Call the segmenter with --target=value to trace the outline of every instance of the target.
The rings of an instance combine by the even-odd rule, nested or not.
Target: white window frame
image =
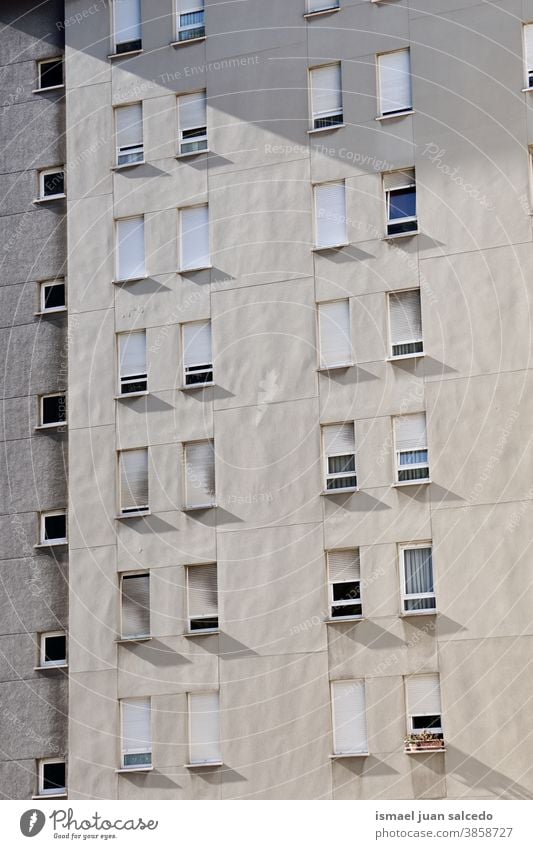
[[[394,343],[392,337],[391,302],[392,298],[400,296],[415,291],[419,293],[420,309],[422,313],[422,308],[421,287],[410,287],[412,288],[401,290],[397,290],[387,293],[387,306],[388,328],[389,350],[389,359],[394,361],[424,357],[425,353],[424,349],[423,326],[419,337]],[[422,349],[417,352],[398,354],[394,354],[394,348],[403,345],[421,345]]]
[[[147,332],[145,328],[139,328],[139,329],[117,333],[117,362],[118,384],[118,397],[125,399],[148,394],[148,361]],[[121,369],[121,360],[120,356],[121,350],[121,339],[135,334],[143,332],[145,339],[146,372],[135,375],[123,375]],[[145,383],[145,389],[128,393],[123,391],[126,386],[140,383]]]
[[[331,371],[345,369],[351,367],[354,363],[354,355],[352,334],[353,320],[351,298],[341,298],[336,300],[319,302],[316,305],[316,330],[318,341],[318,369],[321,371]],[[333,304],[347,303],[348,311],[348,322],[350,353],[347,361],[329,365],[323,364],[323,343],[321,329],[321,310]]]
[[[67,394],[64,390],[59,392],[47,393],[39,397],[39,428],[46,428],[65,427],[67,424]],[[44,403],[45,399],[52,398],[55,397],[65,397],[65,419],[52,422],[44,422]]]
[[[405,47],[394,50],[386,51],[376,54],[377,91],[378,95],[379,119],[391,119],[405,115],[413,112],[413,94],[412,83],[411,60],[411,52],[410,47]],[[408,53],[409,57],[411,102],[409,106],[406,106],[399,110],[387,112],[382,112],[382,87],[380,57],[389,56],[397,53]]]
[[[337,426],[353,424],[354,430],[354,442],[356,438],[355,429],[355,422],[350,421],[346,422],[328,423],[321,425],[323,463],[324,467],[324,494],[339,494],[358,491],[357,458],[357,452],[353,451],[353,455],[342,452],[331,454],[326,454],[325,435],[325,429],[332,426]],[[328,459],[338,457],[346,457],[353,456],[355,470],[352,472],[344,472],[330,473],[329,468]],[[329,489],[327,485],[329,480],[341,479],[342,478],[346,479],[351,478],[356,478],[356,485],[352,486]]]
[[[120,640],[125,642],[128,641],[134,642],[151,638],[151,611],[151,574],[150,570],[137,570],[120,573],[119,578],[120,609],[119,613],[120,621]],[[124,586],[124,579],[134,578],[135,577],[148,577],[148,581],[150,600],[150,606],[148,610],[148,633],[143,635],[129,636],[124,634],[124,620],[123,616],[124,606],[124,596],[123,592]]]
[[[193,564],[186,565],[186,595],[187,617],[187,633],[190,635],[216,633],[219,631],[220,614],[218,600],[218,563],[214,561],[213,562]],[[212,614],[203,614],[192,616],[190,609],[190,587],[189,578],[191,570],[208,566],[214,566],[216,570],[217,586],[217,612],[216,617],[217,621],[217,625],[204,628],[199,628],[193,629],[191,625],[191,621],[209,620],[215,618]]]
[[[220,690],[201,690],[203,691],[187,692],[188,723],[188,739],[189,763],[185,766],[194,767],[213,766],[222,764],[222,759],[216,759],[199,761],[192,758],[191,753],[192,747],[191,743],[192,717],[191,702],[193,697],[204,695],[218,695],[218,712],[219,728],[221,719]],[[220,738],[219,743],[220,749],[222,742]]]
[[[418,413],[408,413],[393,417],[393,431],[395,466],[395,486],[404,486],[424,484],[431,482],[430,469],[430,461],[427,434],[427,415],[425,410]],[[396,442],[396,429],[395,422],[400,419],[407,418],[411,415],[419,415],[423,413],[426,415],[426,436],[425,445],[411,449],[404,449],[398,450]],[[408,480],[400,480],[400,472],[419,469],[423,469],[427,468],[427,477]],[[401,462],[401,455],[407,454],[426,451],[426,461],[403,464]]]
[[[344,94],[342,86],[342,61],[329,62],[322,65],[312,66],[308,70],[309,109],[311,117],[311,124],[310,128],[311,132],[331,130],[344,125]],[[331,66],[338,66],[340,70],[341,84],[340,92],[341,100],[341,105],[340,110],[328,110],[324,112],[315,112],[314,108],[312,78],[313,72]],[[325,125],[324,127],[316,127],[314,122],[336,117],[340,116],[340,121]]]
[[[328,588],[329,610],[329,618],[331,622],[359,620],[364,618],[363,589],[363,582],[361,576],[358,580],[348,581],[333,581],[331,578],[329,562],[330,554],[333,554],[348,551],[350,552],[357,551],[357,547],[352,548],[332,549],[326,550],[326,559]],[[350,600],[340,601],[334,600],[334,596],[333,587],[344,583],[359,583],[359,598]],[[333,608],[344,607],[350,606],[361,606],[361,614],[348,614],[345,616],[333,616]],[[359,562],[361,562],[361,553],[359,548]]]
[[[418,198],[416,176],[416,172],[412,182],[407,182],[403,185],[396,186],[393,188],[387,188],[383,185],[384,198],[385,202],[386,226],[387,239],[396,238],[414,235],[418,232]],[[391,197],[392,192],[400,191],[414,187],[415,191],[415,196],[416,214],[413,216],[405,216],[401,218],[390,219]],[[408,224],[413,223],[414,225],[412,229],[407,230],[396,233],[389,232],[389,228],[401,224]],[[387,172],[382,175],[383,178],[389,174],[395,172]],[[408,169],[397,169],[398,171],[409,170],[414,170],[410,168]]]
[[[153,769],[153,745],[152,722],[152,698],[148,696],[128,697],[119,700],[120,712],[120,756],[121,770],[126,771],[147,771]],[[143,748],[127,750],[127,753],[124,749],[124,706],[126,702],[137,701],[144,701],[148,699],[149,704],[151,737],[149,749]],[[150,755],[150,762],[145,764],[137,764],[125,765],[125,755],[139,754]]]
[[[407,680],[417,676],[413,675],[404,676],[404,693],[406,716],[407,733],[410,735],[419,735],[427,732],[444,739],[444,732],[442,720],[442,704],[440,714],[428,713],[420,713],[412,714],[409,712],[408,695],[408,687]],[[416,717],[423,717],[425,716],[439,716],[440,720],[440,725],[432,728],[425,728],[413,729],[413,719]],[[440,701],[442,702],[442,693],[440,683],[440,677],[439,673],[420,673],[420,675],[429,674],[438,676],[439,682],[439,693]]]
[[[178,157],[186,157],[193,156],[208,152],[208,137],[207,114],[207,93],[206,89],[200,89],[192,92],[184,92],[177,95],[177,111],[178,133],[178,145],[179,143]],[[190,128],[183,130],[180,119],[180,99],[186,97],[203,93],[205,100],[206,111],[205,122],[205,127]],[[205,142],[205,146],[197,150],[187,151],[183,150],[184,145],[197,144],[201,142]],[[205,130],[205,131],[184,140],[183,132],[195,132],[193,131]]]
[[[131,167],[145,163],[144,134],[144,110],[142,101],[136,101],[128,103],[114,105],[114,111],[116,151],[115,168],[119,169]],[[134,106],[140,106],[141,110],[141,143],[134,145],[124,145],[120,146],[118,143],[118,114],[120,109],[128,108]],[[138,156],[140,153],[140,158],[129,162],[120,162],[120,156]]]
[[[150,450],[149,446],[139,446],[129,449],[117,449],[117,475],[118,507],[118,514],[121,519],[126,518],[146,515],[150,513],[150,508],[149,504],[150,498]],[[122,456],[131,451],[138,451],[141,450],[146,450],[148,466],[147,476],[148,492],[148,504],[144,506],[139,506],[123,509],[122,502]]]
[[[212,267],[211,260],[211,232],[210,211],[209,202],[178,208],[179,251],[179,273],[184,274],[196,271],[209,269]],[[207,209],[207,234],[208,248],[207,261],[202,264],[191,266],[185,266],[183,262],[184,250],[184,242],[183,219],[185,213],[193,209],[198,209],[203,208]]]
[[[144,214],[139,215],[129,216],[115,219],[115,281],[119,283],[124,283],[133,282],[144,279],[148,276],[146,266],[147,262],[146,247],[146,218]],[[120,241],[119,237],[120,225],[123,221],[142,220],[143,224],[143,274],[140,276],[126,277],[122,277],[120,273]]]
[[[139,23],[139,29],[140,35],[139,39],[131,39],[119,42],[117,38],[118,33],[116,23],[116,4],[115,0],[110,1],[111,27],[111,34],[112,38],[111,45],[112,56],[128,55],[130,53],[137,53],[142,51],[143,37],[142,1],[141,4],[141,11]],[[116,48],[128,43],[136,41],[140,41],[140,47],[133,47],[126,51],[121,51]]]
[[[529,21],[524,23],[522,27],[522,42],[523,56],[524,78],[524,92],[533,89],[533,68],[528,68],[527,34],[527,28],[532,27],[532,42],[533,40],[533,22]]]
[[[39,281],[39,313],[53,313],[66,311],[67,307],[67,301],[66,280],[63,278],[58,278],[43,281]],[[46,307],[46,303],[45,290],[54,286],[58,286],[63,284],[65,297],[64,300],[64,305],[59,307]]]
[[[55,668],[67,666],[67,640],[65,631],[52,631],[50,632],[42,632],[40,635],[39,660],[41,668]],[[46,661],[46,640],[50,638],[54,638],[57,637],[65,637],[65,656],[62,660],[54,661]]]
[[[68,516],[66,510],[52,510],[50,511],[42,511],[40,514],[40,529],[39,538],[41,546],[65,545],[68,541]],[[47,539],[45,537],[45,522],[46,518],[51,516],[65,516],[66,536],[61,538]]]
[[[192,389],[197,388],[201,388],[214,385],[214,372],[212,344],[212,324],[211,319],[204,319],[195,321],[182,323],[180,327],[183,371],[182,382],[183,388]],[[209,327],[211,336],[211,363],[209,363],[187,366],[185,360],[186,345],[185,342],[185,328],[193,325],[209,323]],[[204,375],[207,377],[211,375],[210,379],[195,383],[193,382],[187,382],[187,378],[191,375]],[[205,367],[200,369],[200,365]]]
[[[65,187],[66,189],[66,175],[64,165],[42,169],[39,172],[39,201],[49,201],[66,197]],[[46,177],[52,174],[63,174],[63,192],[57,192],[53,194],[44,194],[44,182]]]
[[[313,202],[314,224],[314,244],[313,249],[316,251],[326,251],[344,247],[349,245],[347,204],[348,200],[347,196],[345,180],[337,180],[313,184]],[[329,244],[320,244],[318,238],[320,226],[319,209],[318,201],[320,190],[326,187],[331,187],[333,186],[342,187],[344,199],[344,210],[340,221],[334,222],[339,226],[343,228],[343,233],[340,241],[336,241]],[[328,215],[330,210],[327,210]]]
[[[181,0],[173,0],[174,4],[176,25],[176,43],[181,44],[193,43],[198,41],[205,40],[206,36],[205,23],[206,13],[204,0],[203,10],[193,9],[189,10],[181,8]],[[181,17],[190,14],[198,14],[199,12],[202,16],[200,21],[193,23],[181,25]],[[182,38],[182,33],[193,32],[191,31],[203,29],[203,34],[194,36],[190,38]]]
[[[38,797],[48,797],[61,796],[66,794],[67,781],[66,766],[66,762],[65,758],[43,758],[38,760]],[[65,764],[65,785],[51,790],[44,790],[44,767],[48,764]]]
[[[37,89],[34,91],[50,91],[64,89],[64,76],[65,72],[64,61],[64,55],[46,58],[37,60]],[[50,86],[42,86],[42,78],[41,65],[56,63],[61,62],[62,70],[62,75],[63,83]]]
[[[184,512],[191,511],[209,509],[217,506],[216,499],[216,456],[214,446],[215,444],[214,437],[204,439],[192,440],[182,443],[182,458],[184,501]],[[211,501],[197,504],[192,504],[189,498],[188,473],[187,470],[187,448],[194,445],[204,444],[209,442],[213,447],[213,475],[215,483],[215,491],[213,492]]]
[[[401,543],[398,547],[401,596],[401,616],[408,616],[434,615],[437,611],[436,596],[436,591],[426,593],[408,594],[406,591],[406,581],[405,552],[408,550],[430,548],[432,553],[432,572],[433,586],[435,586],[435,575],[433,563],[433,541],[417,542],[411,543]],[[407,610],[404,602],[425,599],[433,599],[434,603],[433,607],[421,610]]]
[[[368,750],[368,733],[367,710],[367,696],[366,692],[367,686],[367,680],[364,678],[336,679],[330,681],[330,706],[333,749],[333,757],[367,757],[369,753]],[[336,731],[337,723],[335,713],[335,704],[334,693],[335,685],[340,684],[357,684],[363,684],[363,688],[365,707],[364,717],[366,734],[366,741],[367,747],[365,751],[347,750],[346,751],[338,749],[336,737]]]

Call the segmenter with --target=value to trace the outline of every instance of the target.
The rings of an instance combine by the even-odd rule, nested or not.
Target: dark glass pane
[[[189,367],[187,368],[186,379],[186,385],[198,385],[211,382],[213,381],[213,373],[211,365],[200,365],[202,366]]]
[[[64,193],[64,172],[58,171],[45,175],[43,179],[43,193],[45,197]]]
[[[390,191],[389,212],[389,220],[399,219],[409,217],[414,217],[416,214],[416,187],[412,186],[407,188]]]
[[[427,480],[429,477],[429,470],[426,466],[425,468],[403,470],[399,470],[398,477],[399,482],[413,481],[418,480]]]
[[[427,716],[412,716],[412,727],[414,731],[424,730],[422,729],[441,728],[441,715],[429,715]]]
[[[124,767],[143,766],[150,766],[152,762],[152,758],[151,753],[137,753],[133,754],[124,754]]]
[[[43,764],[43,791],[47,792],[56,791],[64,791],[65,787],[65,765],[64,761],[59,763],[53,763]]]
[[[314,129],[319,129],[337,125],[343,123],[343,113],[337,113],[339,114],[314,119]]]
[[[416,450],[414,451],[402,451],[400,455],[400,465],[406,465],[418,463],[426,463],[428,459],[428,450]]]
[[[393,346],[393,356],[400,356],[410,354],[419,353],[423,353],[423,342],[419,341],[421,342],[416,342]]]
[[[218,628],[218,617],[213,617],[211,618],[195,619],[191,619],[190,624],[190,631],[198,631]]]
[[[353,582],[341,583],[333,585],[333,601],[347,601],[353,599],[360,599],[360,584],[358,580]]]
[[[122,53],[126,53],[128,52],[142,49],[142,39],[136,39],[129,41],[120,43],[116,45],[116,50],[117,54]]]
[[[51,309],[65,306],[65,284],[56,284],[44,287],[44,309]]]
[[[195,138],[199,136],[205,136],[207,133],[207,127],[200,127],[198,128],[184,130],[182,134],[182,139],[185,140]]]
[[[39,67],[40,73],[40,80],[39,82],[40,88],[49,88],[55,86],[63,85],[63,63],[62,59],[59,59],[48,62],[42,62]]]
[[[405,612],[417,611],[426,610],[435,610],[435,598],[425,598],[421,599],[404,600],[404,608]]]
[[[46,397],[42,399],[43,411],[43,424],[49,424],[66,421],[66,400],[64,395],[58,396]]]
[[[357,480],[356,475],[352,477],[341,478],[335,479],[327,479],[327,490],[330,491],[338,489],[352,488],[356,488],[357,484]]]
[[[410,221],[406,221],[395,224],[388,224],[387,229],[388,235],[396,235],[404,233],[415,232],[418,228],[418,223],[415,219]]]
[[[45,517],[45,540],[66,539],[66,514],[60,514],[58,515]]]
[[[45,638],[45,662],[51,662],[64,661],[66,658],[66,636],[61,636],[49,637]]]
[[[331,614],[332,618],[348,617],[353,616],[362,616],[362,608],[361,604],[353,604],[355,605],[337,606],[333,606]]]
[[[127,378],[127,382],[124,380],[121,386],[121,390],[122,394],[129,394],[139,392],[143,392],[147,391],[147,381],[146,376],[139,375],[138,378],[134,376]]]
[[[355,456],[352,454],[346,455],[334,457],[328,457],[328,469],[330,474],[333,474],[346,472],[355,472]]]

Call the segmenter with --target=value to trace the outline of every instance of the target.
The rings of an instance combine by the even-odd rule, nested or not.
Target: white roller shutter
[[[139,145],[143,145],[142,105],[138,103],[132,105],[116,108],[116,118],[117,146],[120,148]]]
[[[339,365],[349,364],[352,359],[352,351],[349,300],[344,300],[332,303],[320,304],[318,308],[319,318],[320,352],[320,365],[324,368],[329,368]]]
[[[323,11],[339,7],[339,0],[308,0],[307,9],[308,13]]]
[[[146,334],[144,330],[120,335],[119,340],[120,377],[128,377],[146,374]]]
[[[528,24],[524,26],[524,45],[526,69],[526,80],[528,85],[530,85],[530,74],[533,70],[533,24]]]
[[[185,446],[186,486],[187,507],[191,507],[214,504],[215,498],[215,481],[214,446],[211,441],[190,443]]]
[[[181,132],[193,129],[204,128],[206,125],[206,92],[198,92],[193,94],[180,96],[178,101],[179,105],[179,124]]]
[[[145,698],[131,699],[122,700],[122,750],[124,755],[146,752],[151,752],[152,747],[151,724],[151,702],[149,697]]]
[[[208,205],[181,210],[181,266],[182,270],[206,267],[210,263],[209,246],[209,226]]]
[[[344,181],[319,185],[315,186],[315,201],[316,247],[325,247],[346,244],[347,240],[346,198]]]
[[[150,583],[149,574],[143,575],[124,575],[122,579],[122,637],[127,638],[150,635]]]
[[[324,448],[326,456],[337,454],[353,454],[355,451],[355,440],[354,427],[353,423],[347,423],[338,425],[330,425],[323,427]]]
[[[334,748],[335,754],[365,754],[368,750],[368,745],[366,721],[366,715],[365,686],[364,681],[340,681],[331,683],[334,742]]]
[[[121,510],[125,512],[133,512],[137,509],[146,509],[148,505],[148,448],[120,451],[120,470]]]
[[[190,747],[190,763],[210,763],[222,761],[220,738],[219,693],[214,693],[189,694],[189,725]]]
[[[184,362],[186,368],[196,366],[212,364],[211,321],[189,323],[183,326]]]
[[[314,117],[338,113],[342,111],[342,95],[341,66],[339,62],[328,66],[312,69],[310,74],[311,82],[311,89],[312,109]]]
[[[383,174],[383,184],[385,190],[390,190],[415,186],[415,169],[405,169]]]
[[[419,289],[404,292],[389,294],[391,338],[392,345],[398,345],[421,340],[422,334],[420,291]]]
[[[329,551],[327,556],[328,564],[329,579],[331,583],[337,583],[360,580],[360,558],[358,549],[350,549],[352,550],[333,551]]]
[[[441,707],[440,684],[438,674],[411,675],[405,679],[406,689],[407,712],[409,716],[424,715],[441,715],[442,711]]]
[[[117,280],[125,280],[145,277],[144,216],[117,221]]]
[[[422,413],[396,417],[394,422],[396,451],[411,451],[427,448],[426,421],[426,415],[423,411]]]
[[[378,56],[380,97],[380,110],[382,115],[412,109],[411,73],[410,68],[410,53],[409,49],[398,51]]]
[[[141,39],[141,0],[114,0],[115,43],[118,44]]]
[[[208,564],[188,567],[187,573],[188,589],[188,603],[189,617],[192,618],[204,616],[217,616],[218,611],[217,588],[217,568],[216,564]]]
[[[200,11],[204,9],[204,0],[177,0],[178,4],[178,9],[181,14]]]

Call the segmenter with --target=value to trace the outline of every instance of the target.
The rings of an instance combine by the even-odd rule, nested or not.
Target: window
[[[206,91],[179,96],[178,101],[179,143],[179,154],[181,155],[206,151],[208,146],[207,133]]]
[[[177,0],[177,40],[180,42],[203,38],[205,37],[205,23],[204,0]]]
[[[147,373],[146,338],[146,330],[119,334],[119,360],[120,384],[119,391],[121,395],[134,394],[147,391],[148,387]]]
[[[315,186],[314,192],[315,196],[315,248],[325,248],[338,247],[347,244],[347,229],[345,183],[343,182],[328,183]]]
[[[384,117],[403,113],[412,109],[411,75],[410,64],[410,49],[398,50],[377,56],[378,64],[380,115]]]
[[[368,746],[366,718],[365,684],[363,680],[352,680],[350,681],[336,681],[331,683],[331,693],[333,724],[334,755],[360,755],[368,753]]]
[[[64,759],[50,758],[39,760],[39,783],[38,794],[41,796],[54,796],[66,794],[66,765]]]
[[[214,506],[215,498],[215,478],[214,445],[211,440],[185,444],[186,494],[186,503],[188,509]]]
[[[120,166],[142,163],[144,159],[143,132],[143,120],[142,103],[132,104],[132,105],[117,107],[115,111],[117,153],[116,164]]]
[[[526,24],[524,27],[524,48],[525,70],[525,85],[527,89],[533,87],[533,24]]]
[[[343,123],[342,85],[341,78],[341,63],[310,69],[311,104],[312,116],[312,129],[322,129],[335,126]]]
[[[339,8],[340,0],[307,0],[307,15],[316,14],[322,12],[332,11]]]
[[[67,543],[67,516],[65,510],[59,511],[48,511],[40,514],[40,545],[56,545]]]
[[[416,232],[418,228],[416,201],[416,192],[415,173],[414,169],[388,173],[383,175],[383,182],[385,194],[387,219],[387,235],[392,236]]]
[[[435,612],[436,608],[433,573],[432,556],[432,548],[430,544],[407,545],[400,548],[400,560],[402,591],[402,604],[404,613],[420,613]]]
[[[123,515],[134,514],[149,511],[148,492],[148,448],[119,451],[120,473],[120,510]]]
[[[122,727],[122,769],[134,769],[151,767],[152,763],[151,709],[151,701],[149,697],[141,698],[125,699],[121,701]]]
[[[131,639],[147,637],[150,635],[150,577],[148,573],[140,574],[123,574],[121,581],[121,634],[123,639]]]
[[[429,481],[428,451],[426,429],[426,413],[421,413],[395,417],[394,426],[397,483],[424,482]]]
[[[116,273],[118,281],[136,280],[145,277],[144,215],[116,221],[117,255],[117,264]]]
[[[114,0],[114,26],[115,50],[117,54],[140,50],[142,49],[141,16],[141,0]]]
[[[181,271],[192,270],[210,267],[209,232],[209,226],[208,205],[201,205],[180,210],[181,234]]]
[[[442,740],[443,734],[441,715],[441,703],[439,674],[422,674],[418,675],[407,676],[405,680],[407,711],[407,730],[409,736],[430,735],[436,739]]]
[[[42,200],[50,200],[65,197],[65,185],[64,172],[63,168],[51,168],[39,172],[39,198]]]
[[[187,587],[189,631],[194,632],[210,631],[218,629],[217,568],[217,564],[201,564],[187,567]]]
[[[57,393],[51,395],[41,396],[40,401],[40,427],[61,425],[66,422],[66,397],[64,393]]]
[[[211,337],[211,321],[205,321],[189,323],[182,326],[182,334],[184,357],[184,386],[200,386],[213,382],[213,363]]]
[[[189,729],[190,765],[196,765],[220,763],[222,759],[220,740],[220,719],[219,696],[218,692],[209,693],[189,693]]]
[[[330,608],[330,615],[332,619],[358,618],[362,617],[361,587],[360,576],[360,558],[358,549],[329,551],[327,555]]]
[[[51,312],[62,311],[66,309],[66,287],[63,281],[54,280],[40,283],[40,310],[43,312]]]
[[[318,304],[320,359],[320,367],[324,369],[331,369],[348,366],[352,361],[352,351],[349,302],[347,298],[346,300]]]
[[[392,358],[410,357],[423,354],[423,344],[420,290],[416,289],[400,292],[389,294],[389,308],[391,351]]]
[[[323,439],[325,462],[326,491],[334,491],[355,490],[357,486],[354,423],[323,426]]]
[[[54,667],[66,665],[66,634],[62,631],[43,633],[40,638],[40,663],[41,667]]]
[[[57,57],[50,59],[42,60],[38,61],[38,87],[40,90],[57,88],[62,87],[64,83],[63,74],[63,57]]]

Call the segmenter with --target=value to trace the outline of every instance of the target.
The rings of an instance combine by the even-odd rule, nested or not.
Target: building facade
[[[56,796],[64,794],[67,741],[67,713],[66,640],[68,589],[68,551],[66,543],[67,469],[66,400],[67,378],[67,354],[65,281],[66,271],[66,233],[63,165],[65,160],[64,99],[62,80],[63,33],[55,25],[64,15],[62,3],[50,0],[44,3],[4,2],[0,13],[1,99],[1,214],[2,275],[0,280],[2,369],[1,466],[2,470],[0,624],[0,738],[0,789],[3,798],[25,799],[41,795]]]

